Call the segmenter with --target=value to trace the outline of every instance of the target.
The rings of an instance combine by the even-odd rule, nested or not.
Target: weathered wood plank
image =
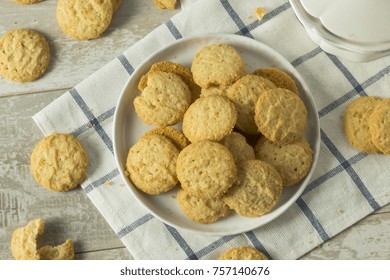
[[[180,9],[172,10],[160,10],[154,5],[152,0],[142,0],[124,1],[118,12],[114,14],[111,24],[104,34],[98,39],[86,41],[80,41],[69,37],[60,30],[56,18],[56,0],[46,0],[37,4],[31,5],[21,5],[11,1],[1,1],[0,8],[0,36],[10,30],[22,28],[29,28],[40,32],[46,36],[50,43],[52,55],[52,61],[45,75],[33,82],[21,84],[8,81],[0,76],[0,96],[55,90],[72,87],[109,62],[151,31],[177,13]]]

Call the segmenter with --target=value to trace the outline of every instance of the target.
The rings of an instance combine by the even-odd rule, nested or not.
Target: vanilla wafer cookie
[[[209,97],[198,98],[188,109],[184,115],[182,128],[184,134],[191,142],[195,142],[207,139],[215,141],[219,141],[233,130],[237,119],[237,113],[233,103],[226,98],[219,96],[207,96]]]
[[[390,154],[390,98],[386,98],[379,102],[375,107],[371,115],[369,116],[368,121],[369,131],[371,135],[371,139],[373,143],[382,153],[386,154]]]
[[[220,142],[222,144],[228,148],[232,154],[234,158],[236,163],[243,160],[250,160],[255,159],[255,155],[254,150],[247,142],[245,137],[241,134],[237,132],[233,131],[233,132],[223,138]]]
[[[58,22],[61,29],[64,33],[74,38],[81,40],[87,40],[99,37],[107,28],[110,25],[113,13],[113,4],[112,0],[59,0],[57,6],[57,11],[56,13]]]
[[[190,144],[189,140],[185,137],[183,133],[182,133],[178,130],[172,127],[159,127],[152,129],[147,132],[142,136],[144,136],[152,134],[157,134],[162,135],[168,138],[176,147],[180,151]]]
[[[288,74],[282,70],[278,68],[272,67],[268,67],[270,68],[261,68],[257,69],[252,73],[255,75],[261,76],[268,79],[269,80],[274,83],[276,87],[282,88],[290,90],[295,93],[298,94],[298,89],[296,84],[293,78]]]
[[[17,29],[8,32],[0,38],[0,75],[8,80],[18,82],[30,82],[35,80],[44,74],[48,67],[51,59],[49,44],[43,35],[35,31],[27,29]]]
[[[264,161],[256,160],[248,160],[237,163],[238,175],[237,183],[232,186],[223,197],[223,199],[228,206],[236,211],[239,215],[247,217],[258,217],[272,210],[282,193],[282,180],[279,174],[274,167]]]
[[[286,144],[291,143],[299,139],[301,139],[307,126],[307,111],[303,102],[299,97],[299,96],[287,89],[276,88],[267,91],[261,94],[256,104],[255,113],[255,122],[260,132],[271,141],[281,144]]]
[[[202,87],[209,88],[207,87],[218,85],[228,85],[232,84],[247,73],[245,69],[245,65],[243,60],[235,48],[229,45],[219,43],[209,45],[202,48],[200,50],[195,56],[192,63],[191,69],[195,83]]]
[[[365,97],[360,97],[352,101],[347,107],[344,114],[344,119],[343,124],[344,132],[349,143],[356,148],[361,151],[369,153],[380,153],[380,151],[373,143],[369,127],[368,120],[370,116],[373,112],[376,106],[381,102],[382,98],[378,97],[374,97],[364,96]]]
[[[262,253],[256,249],[252,247],[248,246],[242,246],[240,247],[232,248],[220,255],[219,260],[268,260],[268,258]]]
[[[198,223],[207,224],[213,223],[229,214],[231,210],[222,200],[221,198],[205,199],[189,195],[186,191],[181,188],[178,188],[177,197],[179,205],[181,209],[185,214],[188,218]]]
[[[176,168],[178,178],[181,184],[182,188],[192,196],[205,199],[211,199],[219,197],[225,193],[233,184],[236,180],[237,174],[236,166],[231,152],[224,145],[208,140],[204,140],[199,142],[191,144],[182,150],[178,156]]]
[[[264,161],[272,165],[280,174],[285,187],[291,186],[297,183],[307,175],[311,167],[313,159],[313,152],[307,140],[303,138],[290,144],[285,144],[283,145],[274,143],[262,136],[258,141],[254,149],[255,151],[256,159]]]
[[[185,112],[191,103],[191,93],[186,83],[178,75],[168,72],[154,71],[148,74],[147,85],[139,96],[134,99],[134,104],[135,110],[138,115],[146,124],[160,126],[168,126],[176,124],[182,120]]]
[[[169,191],[177,185],[178,181],[176,173],[176,163],[179,152],[178,150],[170,140],[164,136],[156,134],[152,134],[141,137],[130,149],[127,157],[126,166],[126,170],[130,179],[133,183],[135,187],[148,194],[155,195]]]

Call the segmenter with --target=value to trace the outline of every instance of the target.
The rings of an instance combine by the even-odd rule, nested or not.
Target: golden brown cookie
[[[177,0],[153,0],[153,1],[157,7],[159,7],[161,9],[175,9]]]
[[[182,150],[178,156],[176,168],[178,178],[181,184],[182,188],[192,196],[205,199],[211,199],[219,197],[222,195],[232,186],[236,179],[237,175],[237,171],[233,156],[227,148],[219,143],[207,140],[204,140],[199,142],[191,144]]]
[[[179,205],[181,209],[185,214],[188,218],[198,223],[209,224],[214,222],[226,216],[230,213],[230,208],[223,202],[221,198],[205,199],[200,198],[189,195],[186,191],[181,188],[178,188],[177,196]]]
[[[148,74],[154,71],[159,71],[176,74],[181,77],[188,86],[191,92],[192,102],[198,98],[200,94],[200,87],[194,82],[193,78],[192,73],[189,69],[184,66],[180,64],[169,61],[161,61],[163,62],[158,62],[152,65],[148,73],[144,75],[142,76],[138,85],[139,91],[143,91],[147,85]]]
[[[386,98],[379,102],[368,119],[368,124],[371,137],[373,143],[382,153],[386,154],[390,154],[390,98]]]
[[[164,136],[156,134],[150,134],[140,138],[138,142],[131,147],[129,151],[126,163],[126,169],[129,175],[129,177],[135,187],[148,194],[155,195],[169,191],[177,185],[178,181],[176,173],[176,163],[179,152],[173,143],[169,139]]]
[[[252,247],[246,246],[241,246],[243,247],[232,248],[220,255],[219,260],[268,260],[268,258],[262,253],[256,249]]]
[[[233,103],[226,98],[219,96],[209,96],[207,97],[197,99],[187,110],[184,115],[182,129],[184,134],[191,142],[195,142],[207,139],[215,141],[219,141],[233,130],[237,119],[237,113]]]
[[[220,142],[222,144],[227,147],[232,154],[234,158],[236,163],[243,160],[250,160],[255,159],[255,154],[253,148],[247,142],[245,137],[241,134],[233,131],[233,132],[223,138]]]
[[[243,60],[235,48],[229,45],[219,43],[209,45],[202,48],[200,50],[195,56],[192,63],[191,69],[195,83],[202,87],[206,88],[217,85],[228,85],[232,84],[247,73],[245,69],[245,65]]]
[[[66,34],[74,38],[81,40],[87,40],[99,37],[107,28],[111,22],[113,11],[113,4],[112,0],[59,0],[57,7],[57,20],[62,31]]]
[[[87,155],[82,145],[74,136],[67,134],[59,134],[55,133],[42,139],[35,147],[31,155],[31,170],[34,177],[39,184],[48,189],[59,192],[68,191],[76,187],[85,177],[88,165],[88,160]]]
[[[291,186],[297,183],[306,176],[310,169],[313,159],[313,152],[308,142],[303,138],[293,143],[284,145],[276,144],[264,137],[261,137],[254,148],[255,150],[256,159],[264,161],[272,165],[280,173],[284,187]]]
[[[227,93],[229,98],[234,104],[236,108],[237,112],[237,120],[236,127],[242,131],[249,134],[258,134],[260,133],[257,127],[254,119],[256,103],[260,95],[267,90],[275,88],[275,86],[272,82],[265,78],[259,76],[253,75],[246,75],[234,83],[229,89]]]
[[[237,182],[223,197],[224,202],[231,208],[235,210],[239,215],[247,217],[258,217],[267,213],[275,206],[282,192],[282,180],[279,174],[274,167],[267,163],[259,160],[250,160],[246,161],[242,161],[237,164],[238,174]]]
[[[160,126],[168,126],[176,124],[182,120],[185,112],[191,103],[191,94],[187,85],[177,74],[159,71],[154,71],[148,74],[147,85],[140,95],[134,99],[134,107],[138,115],[146,124]]]
[[[271,141],[281,144],[289,144],[303,137],[304,132],[307,126],[307,110],[302,100],[294,93],[289,90],[278,88],[267,91],[261,94],[256,104],[255,113],[255,122],[260,132]]]
[[[40,258],[37,249],[37,237],[44,232],[44,221],[40,219],[37,219],[30,222],[25,226],[17,229],[13,232],[11,242],[11,251],[13,256],[15,260],[39,260]]]
[[[256,75],[266,78],[275,84],[276,87],[282,88],[290,90],[295,93],[298,94],[298,89],[295,82],[293,78],[285,72],[278,68],[271,67],[269,68],[261,68],[254,71],[253,74]]]
[[[351,102],[347,107],[345,111],[343,124],[344,132],[349,143],[356,148],[361,151],[369,153],[380,153],[380,151],[373,143],[368,123],[368,119],[373,112],[375,107],[381,102],[382,98],[378,97],[372,97],[367,96],[363,97],[360,97]]]
[[[41,260],[73,260],[75,256],[73,243],[72,240],[66,240],[64,243],[54,247],[49,245],[44,246],[38,249],[38,253],[40,257]]]
[[[26,29],[17,29],[8,32],[0,38],[0,75],[9,80],[17,82],[30,82],[35,80],[44,74],[47,69],[51,59],[51,56],[48,42],[41,34],[35,31]]]
[[[144,135],[157,134],[167,137],[176,147],[179,151],[180,151],[190,144],[189,140],[182,133],[176,129],[172,127],[157,127],[145,133]]]
[[[33,4],[43,1],[41,0],[12,0],[15,2],[22,4]]]

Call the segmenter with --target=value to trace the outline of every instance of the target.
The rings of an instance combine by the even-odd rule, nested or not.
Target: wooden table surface
[[[70,88],[103,66],[158,26],[180,11],[180,6],[175,10],[159,10],[151,0],[124,0],[122,6],[114,16],[111,25],[101,38],[89,41],[78,41],[63,34],[58,26],[55,15],[57,0],[45,0],[38,4],[30,5],[19,5],[10,0],[0,0],[0,36],[11,29],[28,28],[36,30],[45,35],[49,41],[52,53],[52,61],[46,74],[38,80],[30,83],[22,84],[10,82],[0,77],[0,259],[12,259],[9,245],[13,230],[38,217],[43,218],[47,224],[43,237],[44,243],[55,244],[61,243],[66,239],[71,239],[75,242],[76,259],[133,259],[130,254],[80,187],[67,193],[55,193],[42,188],[34,181],[29,168],[29,158],[34,146],[43,136],[31,117]],[[377,211],[302,257],[302,259],[390,259],[390,205]]]

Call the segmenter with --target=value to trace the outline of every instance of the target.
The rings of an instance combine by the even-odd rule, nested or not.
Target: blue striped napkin
[[[295,259],[336,235],[362,218],[390,202],[390,189],[387,184],[390,180],[390,174],[387,169],[389,157],[382,155],[368,155],[357,151],[347,143],[342,130],[342,117],[346,104],[358,96],[375,95],[385,97],[389,87],[390,57],[360,64],[347,61],[324,52],[312,42],[296,18],[288,1],[282,0],[199,0],[156,29],[122,54],[32,117],[45,135],[55,132],[67,132],[77,136],[87,149],[90,159],[90,166],[87,180],[81,185],[85,192],[126,246],[135,259],[215,259],[224,251],[233,246],[250,245],[256,247],[272,259]],[[112,139],[113,114],[120,93],[133,71],[148,55],[162,47],[183,37],[211,32],[216,33],[233,33],[253,38],[267,44],[283,55],[303,77],[314,96],[320,118],[321,132],[321,143],[319,160],[311,181],[302,196],[278,219],[262,227],[244,234],[229,236],[206,236],[196,235],[165,225],[141,207],[124,186],[114,161]],[[260,5],[267,10],[266,14],[260,22],[254,14],[254,9]]]

